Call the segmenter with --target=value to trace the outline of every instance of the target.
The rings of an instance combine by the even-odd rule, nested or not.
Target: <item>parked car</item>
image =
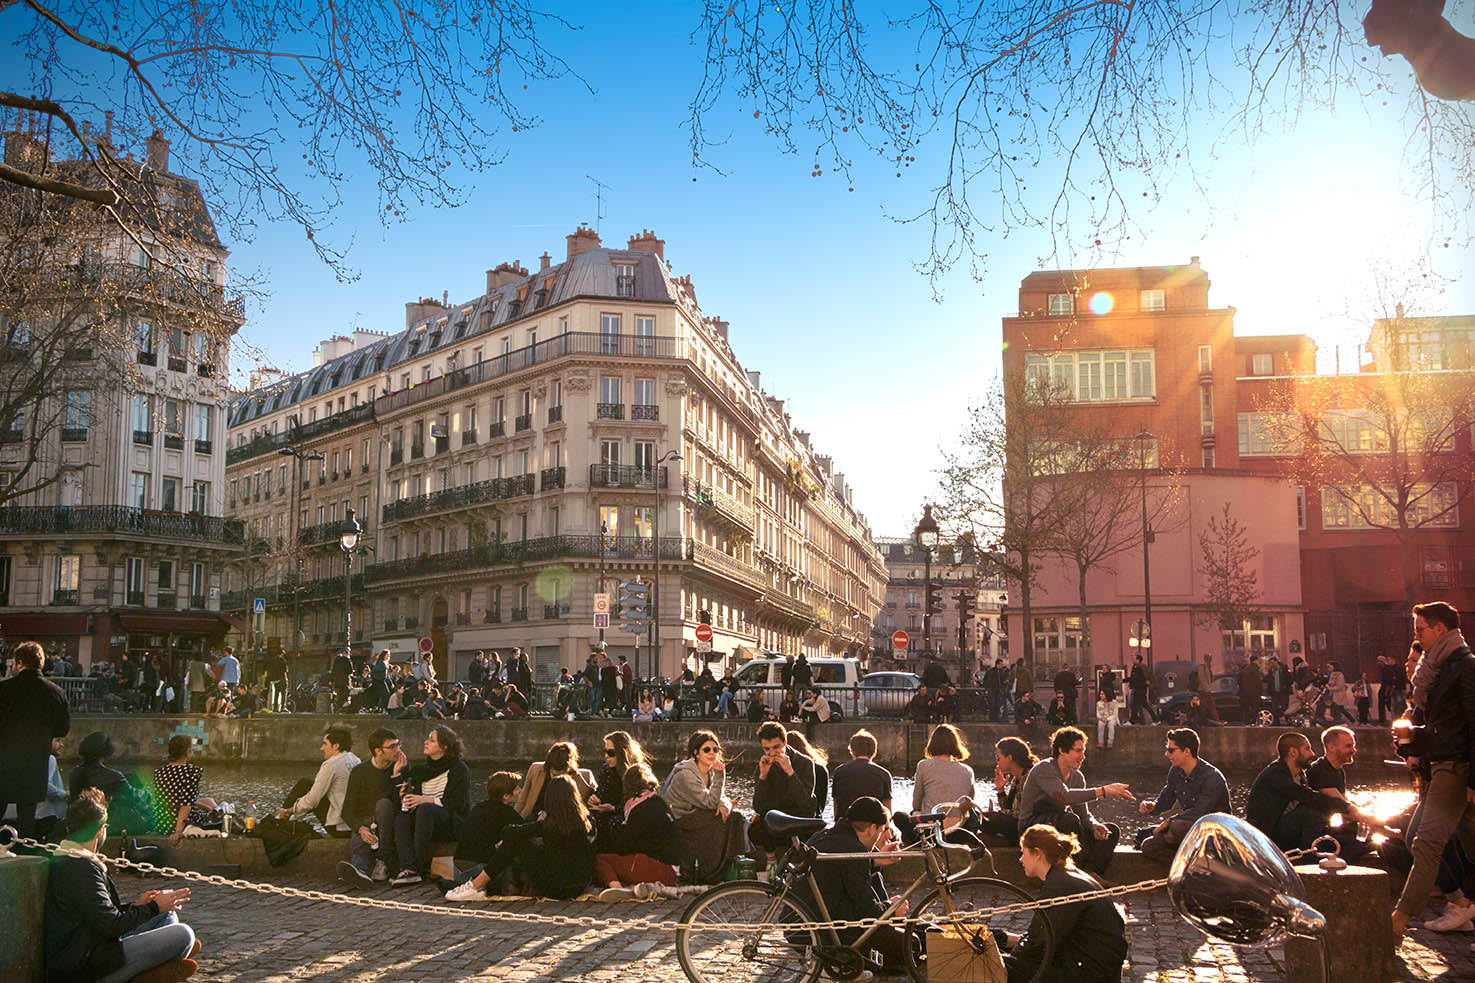
[[[860,684],[862,704],[868,716],[900,716],[921,686],[920,678],[915,673],[894,671],[871,672],[862,678]]]
[[[830,703],[832,720],[861,715],[863,708],[856,703],[861,674],[859,660],[843,657],[818,657],[809,660],[814,680]],[[735,675],[742,687],[758,687],[763,693],[764,702],[776,712],[783,701],[781,673],[785,661],[783,657],[770,656],[755,659],[742,666]]]
[[[1211,681],[1210,688],[1220,720],[1227,723],[1274,725],[1274,715],[1272,703],[1268,697],[1261,695],[1258,706],[1251,708],[1242,707],[1240,700],[1238,675],[1234,673],[1218,674]],[[1157,703],[1158,720],[1165,724],[1181,724],[1185,722],[1192,692],[1187,690],[1178,690],[1160,698]]]

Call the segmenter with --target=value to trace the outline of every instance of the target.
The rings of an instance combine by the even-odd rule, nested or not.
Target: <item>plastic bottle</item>
[[[249,799],[244,817],[245,830],[249,833],[254,830],[258,816],[255,801]]]

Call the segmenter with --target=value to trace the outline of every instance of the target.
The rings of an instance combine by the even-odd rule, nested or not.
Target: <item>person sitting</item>
[[[1071,709],[1064,694],[1057,691],[1045,715],[1046,722],[1053,727],[1058,727],[1070,725],[1072,716]]]
[[[1194,822],[1212,812],[1231,812],[1227,779],[1211,764],[1198,758],[1199,734],[1190,728],[1175,728],[1167,731],[1165,749],[1170,765],[1167,781],[1155,801],[1143,800],[1138,807],[1142,815],[1153,815],[1167,811],[1176,803],[1179,811],[1157,825],[1138,831],[1138,845],[1144,854],[1162,859],[1170,859],[1177,846]]]
[[[1314,755],[1310,741],[1301,733],[1287,732],[1277,739],[1277,758],[1262,770],[1251,785],[1245,811],[1246,820],[1269,837],[1276,846],[1285,851],[1309,848],[1314,840],[1327,830],[1326,816],[1332,813],[1355,814],[1356,810],[1343,799],[1335,799],[1307,786],[1305,770]]]
[[[1034,698],[1032,692],[1027,692],[1016,702],[1014,710],[1016,724],[1027,729],[1031,729],[1039,724],[1044,717],[1044,709]]]
[[[655,721],[663,718],[663,713],[649,687],[642,687],[639,692],[637,704],[633,719],[637,721]]]
[[[862,729],[853,733],[847,745],[852,759],[834,768],[831,779],[834,813],[837,818],[844,818],[851,802],[864,794],[881,801],[888,816],[891,812],[893,779],[890,771],[872,761],[879,747],[876,739],[868,730]]]
[[[592,841],[593,828],[580,791],[568,774],[556,774],[547,779],[544,807],[533,821],[503,826],[501,842],[481,875],[462,886],[467,894],[479,889],[472,887],[482,875],[492,884],[516,865],[522,882],[537,896],[560,899],[574,898],[585,891],[594,875],[595,857]],[[480,900],[474,897],[449,900]]]
[[[823,814],[829,795],[830,777],[827,754],[821,749],[814,747],[803,733],[788,729],[785,740],[790,749],[806,756],[814,763],[815,777],[814,797],[815,801],[814,808],[816,815]]]
[[[748,848],[747,822],[743,814],[733,809],[731,800],[725,795],[725,768],[720,741],[710,730],[697,730],[687,740],[688,758],[676,764],[661,787],[661,795],[670,807],[677,824],[681,866],[696,879],[714,881],[721,876],[729,861],[743,854]]]
[[[343,818],[343,807],[348,788],[349,775],[361,760],[351,751],[352,735],[348,727],[334,726],[325,731],[320,747],[323,760],[313,780],[300,779],[284,799],[283,807],[276,812],[279,819],[298,819],[312,812],[332,836],[348,837],[354,830]]]
[[[772,851],[787,845],[774,839],[761,821],[768,811],[775,810],[794,816],[818,816],[815,800],[815,772],[813,760],[801,752],[792,750],[787,743],[787,730],[780,722],[769,721],[759,726],[757,734],[762,750],[758,763],[753,798],[755,820],[749,828],[749,837],[754,847]]]
[[[749,723],[761,723],[767,720],[774,719],[772,711],[763,698],[761,691],[755,689],[749,691],[745,716]]]
[[[52,980],[88,979],[104,983],[174,983],[191,977],[199,968],[192,958],[201,948],[190,926],[179,921],[177,911],[190,897],[189,889],[144,891],[133,903],[124,905],[100,852],[107,835],[108,814],[103,793],[94,787],[81,790],[63,817],[61,848],[50,861],[43,922],[46,969]]]
[[[1312,790],[1323,794],[1325,798],[1305,805],[1319,820],[1322,832],[1337,840],[1341,848],[1339,856],[1351,863],[1355,863],[1373,850],[1372,844],[1358,838],[1358,823],[1365,819],[1359,811],[1349,806],[1345,809],[1332,807],[1325,799],[1348,804],[1345,767],[1354,762],[1357,750],[1355,734],[1345,725],[1335,725],[1323,731],[1320,738],[1324,751],[1323,756],[1312,761],[1305,771],[1306,784]],[[1351,822],[1333,821],[1332,816],[1343,812]]]
[[[786,693],[781,702],[777,714],[776,721],[783,723],[793,723],[799,721],[799,703],[792,693]]]
[[[799,715],[804,725],[805,737],[813,737],[813,727],[819,723],[827,722],[832,714],[829,702],[818,686],[810,686],[806,693],[806,699],[799,705]]]
[[[449,696],[446,700],[446,715],[452,719],[460,719],[465,711],[468,700],[466,692],[460,684],[456,683],[452,687]]]
[[[726,718],[737,716],[736,703],[736,698],[740,685],[730,669],[719,682],[721,689],[718,696],[717,709],[719,716]]]
[[[487,783],[487,799],[471,809],[458,840],[455,860],[458,870],[463,863],[469,869],[455,879],[459,881],[445,893],[446,900],[454,901],[484,900],[491,877],[485,873],[486,865],[491,862],[508,826],[522,824],[523,818],[512,805],[516,791],[524,777],[516,772],[498,771],[490,776]]]
[[[509,682],[505,686],[504,696],[505,707],[498,715],[499,719],[505,718],[524,717],[529,715],[531,706],[528,696],[515,685]]]
[[[1030,928],[1016,944],[1010,944],[1004,957],[1009,983],[1022,983],[1037,979],[1054,983],[1118,983],[1128,950],[1122,911],[1108,899],[1100,898],[1036,910]],[[1045,824],[1028,827],[1020,837],[1021,863],[1027,876],[1042,879],[1041,900],[1099,890],[1102,882],[1077,868],[1070,858],[1081,849],[1077,838]],[[1044,951],[1045,921],[1049,926],[1053,949],[1049,965],[1040,973]]]
[[[216,685],[216,692],[207,699],[205,704],[204,717],[223,717],[231,715],[235,710],[229,683],[222,681]]]
[[[624,778],[627,771],[634,766],[649,764],[642,745],[626,731],[617,730],[604,735],[603,741],[604,762],[600,769],[596,792],[588,797],[588,806],[595,821],[597,847],[607,847],[612,826],[622,814],[625,801]]]
[[[830,859],[812,865],[812,879],[831,919],[849,921],[871,920],[879,917],[899,898],[887,896],[884,880],[874,870],[874,861],[858,858]],[[859,796],[851,802],[845,816],[809,838],[806,845],[824,854],[894,853],[898,848],[884,805],[872,796]],[[883,969],[889,972],[903,972],[905,956],[905,934],[893,925],[880,925],[871,930],[864,945],[880,953]],[[853,944],[865,929],[854,927],[837,931],[842,944]],[[897,913],[904,918],[908,909],[908,902],[902,902]]]
[[[625,769],[622,779],[622,804],[616,821],[612,826],[609,851],[595,854],[595,881],[606,886],[599,900],[608,901],[633,896],[645,900],[660,894],[660,887],[675,887],[677,880],[676,866],[680,861],[676,821],[669,806],[657,791],[658,783],[648,765],[642,760]]]
[[[903,719],[916,723],[931,723],[935,709],[935,698],[926,686],[921,686],[903,710]]]
[[[1047,825],[1067,834],[1074,834],[1082,844],[1088,844],[1087,868],[1099,875],[1104,874],[1120,838],[1120,826],[1099,822],[1090,811],[1089,802],[1111,796],[1131,801],[1133,796],[1125,783],[1113,783],[1097,787],[1088,787],[1081,770],[1086,754],[1086,734],[1077,727],[1068,725],[1057,729],[1051,736],[1052,756],[1041,760],[1030,769],[1018,797],[1018,824],[1026,829],[1035,825]]]
[[[910,814],[898,811],[893,817],[901,834],[903,843],[909,845],[918,841],[913,816],[935,812],[939,806],[955,804],[961,799],[972,799],[975,790],[973,769],[966,764],[968,750],[960,731],[953,724],[940,724],[932,730],[924,750],[924,756],[915,769],[913,783],[912,809]]]
[[[980,810],[977,832],[984,835],[1002,837],[1013,843],[1020,835],[1019,802],[1027,775],[1040,761],[1026,742],[1016,737],[1004,737],[994,745],[995,759],[994,783],[998,805],[997,810]]]
[[[472,687],[468,692],[463,714],[463,719],[470,720],[485,720],[492,719],[492,713],[490,705],[484,697],[479,687]]]
[[[400,811],[396,814],[394,838],[401,871],[390,883],[396,886],[418,884],[429,875],[432,845],[436,840],[455,840],[469,808],[469,769],[461,758],[462,746],[459,737],[446,725],[432,728],[424,743],[425,760],[409,769],[401,793]]]
[[[352,832],[350,838],[350,859],[338,864],[340,879],[366,886],[388,880],[388,863],[398,855],[394,843],[395,820],[399,805],[398,787],[403,783],[407,760],[397,735],[391,730],[380,728],[369,734],[370,758],[350,770],[342,807],[342,819]]]
[[[567,775],[574,781],[580,792],[581,801],[586,802],[597,790],[593,772],[580,767],[577,748],[570,742],[562,741],[551,745],[544,761],[531,764],[514,805],[523,820],[531,820],[543,807],[542,800],[547,779],[557,775]]]
[[[957,688],[950,683],[938,687],[934,707],[937,721],[941,723],[952,723],[957,714]]]
[[[98,788],[109,802],[127,782],[127,776],[104,763],[115,753],[114,745],[104,732],[95,731],[85,736],[77,749],[82,762],[74,767],[68,775],[68,786],[72,789],[72,799],[85,788]]]
[[[190,735],[177,734],[170,738],[166,746],[168,760],[154,770],[152,787],[150,791],[154,809],[154,832],[168,834],[170,845],[178,845],[187,826],[197,826],[207,821],[211,811],[216,808],[215,800],[200,795],[204,770],[190,761],[194,739]]]

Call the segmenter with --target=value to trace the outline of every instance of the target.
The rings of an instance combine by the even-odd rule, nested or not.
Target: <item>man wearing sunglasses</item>
[[[394,823],[399,807],[399,787],[403,784],[407,761],[399,739],[392,731],[382,728],[374,731],[369,738],[370,758],[356,766],[350,773],[342,812],[343,820],[352,831],[350,838],[350,860],[340,862],[338,868],[341,880],[364,886],[388,880],[388,860],[395,856]]]

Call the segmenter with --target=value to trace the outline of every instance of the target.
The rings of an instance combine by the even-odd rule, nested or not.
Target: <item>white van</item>
[[[814,681],[831,704],[832,720],[863,715],[865,709],[863,699],[858,704],[859,684],[863,674],[858,660],[850,657],[818,657],[809,659]],[[735,672],[735,677],[744,688],[756,686],[772,688],[763,690],[764,702],[776,713],[783,699],[781,674],[786,658],[769,656],[755,659],[745,664]],[[747,694],[740,690],[738,695],[741,705],[746,705]]]

